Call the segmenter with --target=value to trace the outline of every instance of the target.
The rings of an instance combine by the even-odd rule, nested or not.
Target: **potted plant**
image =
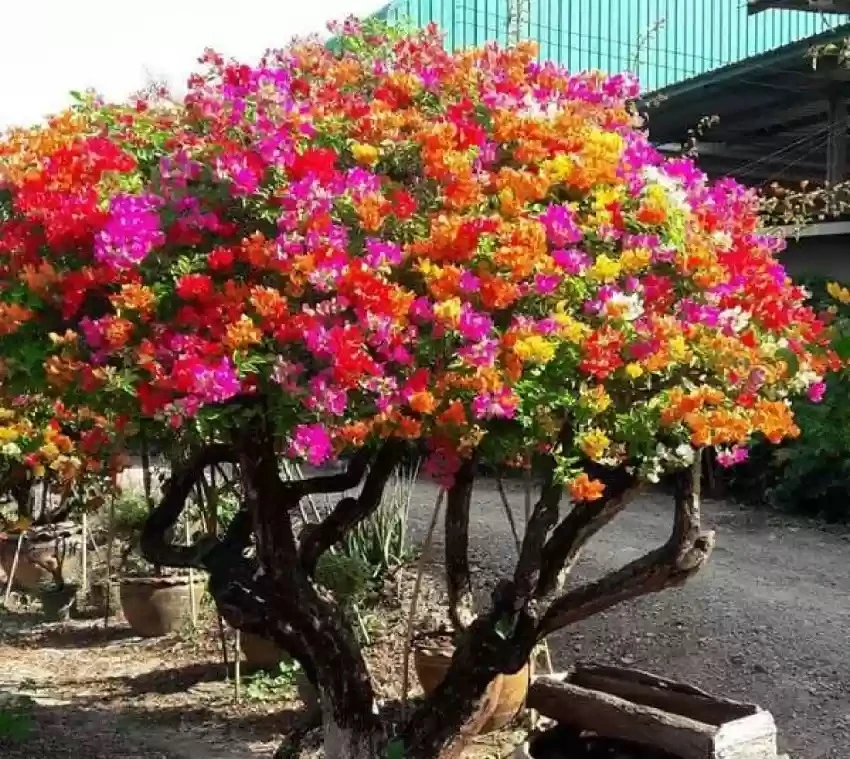
[[[179,630],[187,616],[191,613],[190,606],[193,595],[190,589],[190,578],[184,575],[124,576],[120,584],[120,599],[122,612],[133,631],[143,637],[159,637]],[[205,581],[196,577],[192,582],[194,589],[194,597],[196,605],[205,588]]]
[[[119,564],[119,596],[121,611],[133,631],[143,637],[157,637],[178,631],[191,610],[192,599],[197,605],[205,590],[205,581],[202,575],[195,575],[191,580],[193,587],[190,591],[190,578],[186,574],[164,573],[140,557],[138,549],[141,530],[148,513],[146,500],[141,494],[126,492],[116,499],[112,525],[113,535],[121,541],[123,546]]]
[[[529,661],[524,667],[514,674],[498,675],[489,686],[481,716],[483,724],[480,729],[482,733],[494,732],[504,727],[512,721],[525,706],[532,674],[532,665]],[[455,649],[454,636],[445,630],[422,632],[413,640],[414,667],[421,686],[426,697],[431,695],[443,681],[450,667]]]
[[[78,542],[73,543],[68,540],[74,537],[74,526],[53,525],[50,529],[42,527],[32,527],[27,519],[20,519],[3,533],[3,548],[12,548],[10,559],[3,551],[3,562],[6,581],[27,592],[32,592],[38,595],[42,603],[43,612],[50,620],[67,621],[78,591],[78,584],[66,581],[73,572],[68,570],[69,545],[72,549],[71,554],[75,559]],[[70,562],[74,567],[78,562]]]
[[[80,566],[81,531],[79,526],[71,522],[34,526],[23,520],[0,533],[0,566],[16,588],[25,591],[36,591],[48,584],[67,580],[77,576]]]

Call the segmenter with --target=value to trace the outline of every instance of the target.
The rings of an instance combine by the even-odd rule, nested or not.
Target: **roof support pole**
[[[829,128],[827,150],[827,180],[831,185],[843,181],[846,175],[848,119],[847,100],[837,85],[828,92],[828,122]]]

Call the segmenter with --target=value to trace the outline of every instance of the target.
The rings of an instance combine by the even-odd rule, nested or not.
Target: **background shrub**
[[[801,435],[776,447],[765,441],[757,442],[751,447],[749,461],[729,471],[726,482],[730,494],[741,501],[768,506],[834,521],[850,521],[850,377],[843,371],[827,377],[827,394],[819,404],[801,398],[793,402]],[[850,338],[850,305],[840,303],[828,294],[826,288],[829,281],[823,278],[808,278],[801,283],[812,291],[812,302],[816,310],[833,312],[838,330],[834,346],[841,356],[846,356]]]

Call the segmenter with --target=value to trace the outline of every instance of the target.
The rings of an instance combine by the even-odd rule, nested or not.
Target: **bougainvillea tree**
[[[206,569],[219,610],[238,628],[272,638],[296,656],[321,693],[328,757],[380,757],[392,738],[409,758],[449,757],[494,676],[520,669],[544,636],[622,601],[679,584],[703,566],[714,538],[701,528],[696,463],[709,446],[726,465],[743,459],[754,435],[776,441],[797,434],[788,397],[822,394],[822,374],[832,362],[825,330],[775,259],[781,243],[757,231],[757,198],[732,180],[710,183],[689,160],[666,161],[652,147],[628,103],[639,91],[630,75],[576,74],[536,61],[532,45],[447,53],[435,28],[407,35],[350,21],[329,47],[307,41],[270,54],[257,66],[229,62],[209,52],[183,103],[107,106],[91,100],[47,126],[12,134],[1,149],[4,219],[0,228],[0,351],[9,392],[44,392],[109,413],[129,436],[139,418],[176,434],[189,423],[203,429],[207,439],[173,477],[144,534],[144,551],[153,562]],[[444,683],[395,729],[378,712],[366,667],[342,614],[311,580],[318,558],[376,508],[390,472],[411,445],[424,451],[426,473],[447,489],[446,566],[452,619],[459,634],[453,663]],[[542,482],[514,572],[501,580],[487,608],[474,610],[467,553],[469,514],[479,464],[502,465],[536,459]],[[669,473],[677,480],[670,540],[601,580],[572,587],[567,577],[586,542],[621,510],[639,485]],[[166,539],[203,468],[223,461],[239,466],[244,504],[225,537],[178,548]],[[301,498],[358,489],[359,495],[341,498],[323,524],[297,534],[291,517]],[[297,457],[316,467],[342,457],[344,472],[288,482],[279,474],[281,457]]]

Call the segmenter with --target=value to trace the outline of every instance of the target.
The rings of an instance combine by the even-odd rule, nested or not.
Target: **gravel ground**
[[[717,546],[708,567],[683,589],[672,590],[623,605],[562,632],[551,641],[555,668],[564,668],[575,660],[594,660],[639,668],[694,684],[717,694],[759,704],[773,713],[780,733],[780,745],[795,759],[846,759],[850,753],[850,536],[807,522],[750,511],[721,501],[704,503],[704,525],[717,530]],[[631,560],[668,538],[673,505],[667,495],[648,495],[637,501],[589,545],[576,576],[593,577]],[[477,569],[474,578],[502,576],[513,569],[515,558],[514,541],[494,484],[484,481],[476,490],[471,525],[471,552]],[[436,490],[421,485],[412,514],[415,532],[422,532],[432,513]],[[520,485],[510,484],[509,491],[517,520],[521,520],[523,496]]]

